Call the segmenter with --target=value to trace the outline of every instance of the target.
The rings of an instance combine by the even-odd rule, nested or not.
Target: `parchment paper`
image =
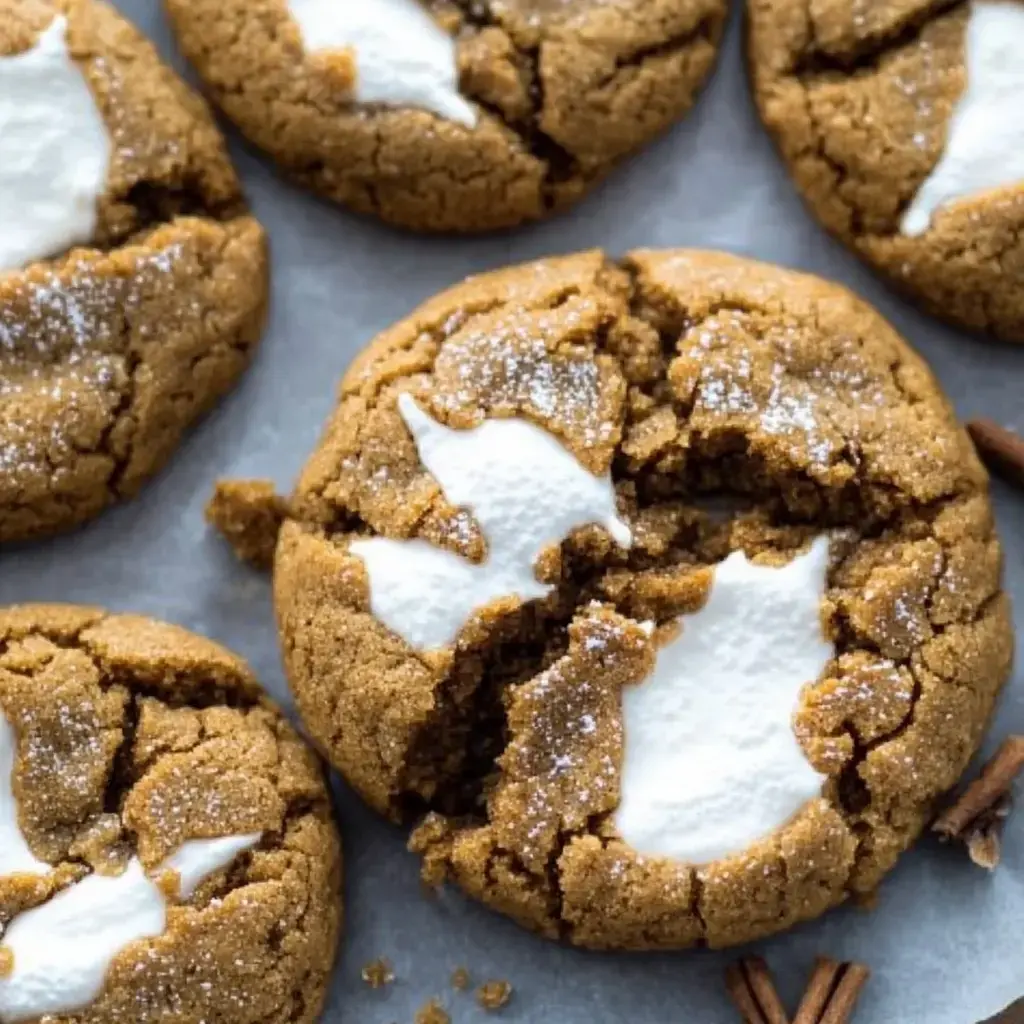
[[[215,637],[246,656],[275,697],[287,704],[266,579],[236,564],[228,551],[204,531],[201,510],[215,479],[223,475],[271,476],[286,489],[312,447],[332,403],[335,382],[360,346],[429,295],[471,272],[554,253],[601,245],[616,254],[637,246],[719,247],[815,271],[839,279],[875,303],[929,359],[964,417],[983,413],[1023,429],[1024,350],[996,347],[939,326],[891,293],[817,227],[803,208],[754,116],[743,67],[738,10],[721,65],[693,116],[613,176],[604,189],[566,217],[513,234],[474,240],[431,240],[400,234],[324,205],[280,180],[263,160],[240,143],[233,145],[255,208],[271,232],[274,261],[273,318],[257,363],[237,391],[190,438],[169,468],[134,504],[112,511],[76,535],[0,553],[0,601],[66,600],[152,614]],[[371,1024],[412,1021],[416,1008],[432,995],[442,996],[457,1023],[494,1020],[449,986],[451,969],[464,964],[477,980],[508,978],[517,993],[501,1019],[512,1022],[631,1022],[635,1024],[724,1024],[736,1018],[724,996],[722,966],[736,954],[591,955],[543,942],[452,892],[433,899],[420,890],[415,859],[404,851],[404,834],[375,818],[336,780],[347,858],[347,932],[326,1021]],[[867,1024],[970,1024],[995,1014],[1024,992],[1024,808],[1009,822],[1004,863],[992,877],[971,865],[963,853],[925,841],[884,884],[874,912],[846,908],[762,947],[788,999],[795,1002],[816,953],[863,960],[875,970],[856,1019]],[[997,484],[994,492],[1020,628],[1024,606],[1024,495]],[[173,58],[173,50],[157,0],[119,0],[119,5]],[[1006,693],[986,751],[1007,731],[1024,729],[1024,681],[1019,670]],[[360,981],[361,966],[382,955],[392,962],[398,980],[379,992]]]

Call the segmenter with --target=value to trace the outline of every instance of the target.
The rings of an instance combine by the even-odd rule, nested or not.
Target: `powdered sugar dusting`
[[[31,720],[21,716],[19,723],[21,734],[21,753],[24,760],[23,788],[27,793],[52,791],[56,784],[64,798],[77,803],[90,798],[102,777],[106,761],[99,711],[89,699],[81,698],[72,705],[59,700],[49,712],[46,728],[33,728]]]
[[[872,742],[898,727],[912,710],[915,686],[912,674],[890,659],[878,657],[861,664],[849,665],[849,659],[841,659],[835,679],[828,680],[827,685],[814,687],[808,697],[811,712],[821,724],[819,732],[830,732],[853,726],[861,742]],[[816,730],[800,723],[797,734],[804,738],[812,737]]]
[[[712,316],[690,331],[681,353],[701,366],[694,407],[696,412],[725,420],[739,419],[745,431],[759,432],[786,441],[792,459],[826,467],[846,440],[857,435],[862,415],[872,419],[891,402],[884,385],[867,365],[852,338],[834,361],[793,370],[797,337],[796,328],[780,327],[770,335],[773,362],[767,367],[753,363],[764,358],[763,351],[736,354],[727,339],[738,332],[751,330],[744,313],[725,312]],[[838,409],[844,417],[842,425],[832,422]]]
[[[35,857],[25,840],[20,827],[18,806],[14,786],[16,739],[13,729],[0,707],[0,880],[6,875],[23,874],[47,874],[50,866]]]
[[[617,712],[622,685],[638,681],[646,668],[645,652],[649,651],[649,638],[636,622],[602,613],[599,606],[591,606],[572,628],[570,652],[517,691],[509,718],[514,737],[502,760],[506,781],[497,801],[510,801],[508,814],[498,810],[490,816],[499,828],[515,829],[514,847],[531,869],[542,869],[560,832],[581,828],[592,815],[612,810],[618,798],[618,779],[623,737],[621,717]]]
[[[5,412],[0,431],[0,471],[14,484],[43,468],[57,475],[68,472],[62,464],[76,452],[75,435],[83,410],[101,407],[109,412],[117,405],[125,380],[123,335],[130,325],[136,335],[144,336],[161,325],[148,326],[132,316],[146,300],[161,296],[175,287],[175,268],[185,253],[182,243],[173,243],[155,252],[140,252],[131,267],[113,272],[98,272],[96,255],[82,258],[63,268],[34,268],[30,273],[0,278],[0,406]]]
[[[154,166],[181,166],[187,158],[182,141],[173,131],[158,132],[159,122],[153,120],[148,110],[140,107],[122,68],[100,55],[95,55],[85,66],[86,74],[103,110],[104,121],[113,141],[113,177],[129,181],[143,180],[151,173]]]
[[[450,410],[482,409],[509,414],[528,410],[549,428],[587,447],[603,446],[616,438],[618,426],[607,414],[602,373],[590,350],[553,354],[543,340],[544,334],[571,330],[573,318],[580,320],[593,310],[584,304],[577,310],[560,309],[525,320],[515,313],[478,331],[469,328],[446,341],[438,354],[434,371],[440,385],[435,401],[439,407]]]

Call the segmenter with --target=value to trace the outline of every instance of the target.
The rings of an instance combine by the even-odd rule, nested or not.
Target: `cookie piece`
[[[718,253],[636,252],[617,266],[595,251],[477,276],[435,298],[377,338],[350,368],[322,441],[303,471],[278,542],[274,586],[286,668],[303,717],[317,743],[371,805],[394,819],[419,822],[413,841],[431,881],[446,879],[546,936],[595,947],[639,948],[734,944],[775,932],[874,888],[926,823],[934,797],[954,784],[977,746],[1010,663],[1012,636],[984,470],[927,367],[878,314],[840,286]]]
[[[726,0],[507,0],[485,3],[474,0],[367,0],[345,5],[323,0],[165,0],[183,52],[193,62],[215,101],[254,143],[271,154],[291,178],[329,198],[392,223],[423,231],[472,232],[507,227],[545,216],[577,200],[621,158],[650,141],[689,109],[714,60],[727,11]]]
[[[340,927],[340,849],[320,764],[261,690],[245,663],[213,642],[155,621],[72,606],[25,606],[0,611],[0,1017],[6,1023],[44,1019],[53,1024],[100,1024],[214,1020],[228,1024],[317,1021],[331,973]]]
[[[262,479],[258,480],[219,480],[205,510],[205,518],[228,542],[239,559],[261,569],[269,569],[273,563],[278,534],[287,512],[287,501],[277,494],[273,481]]]
[[[1024,5],[1016,0],[969,0],[955,4],[922,0],[891,0],[868,4],[842,0],[749,0],[749,56],[757,105],[801,193],[825,227],[938,317],[1011,341],[1024,342],[1024,129],[1018,113],[1024,101],[1024,69],[1018,56],[1024,46]]]
[[[0,543],[60,531],[87,520],[113,501],[130,497],[166,462],[189,425],[231,387],[248,362],[263,326],[268,287],[265,237],[246,207],[221,137],[204,103],[160,61],[153,47],[111,8],[98,0],[0,0],[0,243]]]

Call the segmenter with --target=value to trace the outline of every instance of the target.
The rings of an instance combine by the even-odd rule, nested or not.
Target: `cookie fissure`
[[[555,598],[528,604],[499,624],[482,651],[471,649],[460,653],[440,692],[434,715],[411,745],[408,770],[391,800],[396,813],[409,824],[432,812],[464,820],[486,821],[486,798],[498,774],[498,764],[510,741],[505,703],[510,692],[535,678],[566,647],[565,631],[577,611],[575,603],[565,601],[563,590]],[[553,600],[559,607],[548,611]]]
[[[455,0],[465,25],[477,31],[488,30],[501,33],[502,38],[515,55],[517,65],[525,80],[524,92],[529,104],[529,111],[518,109],[513,113],[475,91],[471,94],[474,101],[494,116],[518,137],[525,149],[543,165],[542,196],[546,209],[555,209],[565,202],[562,186],[584,183],[602,176],[604,161],[586,158],[564,142],[559,141],[545,124],[559,115],[549,104],[545,78],[541,68],[546,47],[551,45],[551,38],[542,31],[535,41],[522,40],[502,19],[491,12],[490,5]],[[587,97],[599,95],[624,74],[684,51],[703,41],[713,49],[721,32],[722,17],[709,11],[691,26],[659,42],[638,47],[629,53],[617,55],[613,66],[604,75],[586,83]]]
[[[812,46],[799,55],[792,68],[792,73],[807,83],[818,77],[855,74],[859,72],[877,70],[880,63],[890,53],[918,42],[924,29],[935,20],[959,7],[967,6],[972,0],[925,0],[920,7],[881,32],[857,39],[852,46],[833,48],[816,39]],[[806,0],[807,20],[814,38],[813,2]]]
[[[696,41],[704,41],[710,46],[714,45],[718,31],[719,19],[708,14],[698,20],[694,26],[671,36],[662,42],[638,48],[628,55],[617,59],[615,69],[594,83],[594,89],[599,90],[611,83],[623,71],[639,67],[649,61],[670,56],[693,45]]]
[[[122,741],[113,756],[102,802],[102,813],[120,815],[123,809],[125,798],[134,784],[132,762],[134,755],[140,715],[139,698],[132,692],[125,706],[121,723]]]
[[[95,452],[108,453],[112,460],[112,466],[106,482],[106,489],[112,501],[121,498],[121,483],[131,462],[132,452],[130,438],[120,438],[120,444],[116,441],[123,425],[131,420],[131,414],[136,398],[136,375],[143,362],[141,354],[130,346],[124,355],[122,364],[123,384],[117,403],[109,412],[109,419],[98,440]],[[118,346],[125,346],[129,335],[129,325],[126,309],[119,325],[118,336]]]
[[[540,45],[519,48],[500,22],[489,15],[489,7],[471,3],[461,7],[466,23],[477,29],[490,28],[501,32],[508,45],[513,47],[522,73],[526,79],[524,91],[530,106],[529,111],[522,111],[512,114],[495,101],[474,94],[473,101],[501,122],[519,141],[527,152],[540,162],[544,173],[539,187],[543,204],[549,211],[557,208],[559,201],[558,185],[572,182],[575,177],[587,177],[576,156],[543,130],[542,121],[545,106],[544,81],[539,69]]]
[[[133,237],[141,237],[156,228],[184,217],[203,217],[224,223],[245,214],[244,204],[239,197],[225,198],[208,195],[200,179],[186,177],[179,181],[145,180],[134,182],[122,199],[136,211],[131,237],[113,239],[101,248],[111,249],[127,242]]]

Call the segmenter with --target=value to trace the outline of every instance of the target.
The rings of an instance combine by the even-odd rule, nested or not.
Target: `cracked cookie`
[[[1024,4],[1014,0],[896,0],[868,3],[858,0],[749,0],[749,52],[755,95],[760,112],[805,200],[824,225],[899,287],[939,317],[1011,341],[1024,342],[1024,130],[1019,112],[1024,101]]]
[[[47,534],[80,524],[114,501],[132,496],[170,457],[186,428],[232,386],[248,362],[263,325],[268,285],[264,235],[246,207],[222,139],[204,103],[160,61],[153,47],[112,9],[97,0],[0,0],[0,296],[0,542]]]
[[[373,808],[416,827],[412,841],[430,881],[448,880],[542,934],[593,947],[642,948],[734,944],[775,932],[874,888],[927,823],[933,800],[955,783],[976,748],[1010,665],[1012,636],[984,470],[927,367],[877,313],[837,284],[718,253],[640,251],[617,264],[595,251],[484,274],[437,296],[371,343],[346,374],[335,411],[293,494],[276,549],[275,600],[288,678],[313,739]]]
[[[0,611],[0,1021],[100,1024],[215,1020],[224,1024],[310,1024],[319,1018],[341,928],[341,852],[319,762],[262,692],[245,663],[213,642],[155,621],[72,606],[22,606]]]
[[[392,223],[423,231],[469,232],[499,229],[543,217],[576,201],[619,160],[651,140],[690,108],[714,61],[727,11],[727,0],[439,0],[425,5],[413,0],[370,0],[341,4],[325,0],[165,0],[182,49],[196,67],[215,101],[254,143],[271,154],[291,178],[333,200]]]

